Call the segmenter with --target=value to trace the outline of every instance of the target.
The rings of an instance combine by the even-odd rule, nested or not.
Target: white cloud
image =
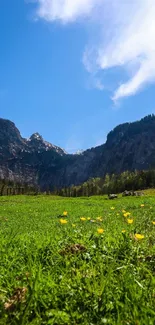
[[[38,15],[42,18],[46,19],[48,21],[60,20],[63,22],[67,22],[74,21],[78,18],[82,16],[89,16],[92,10],[101,0],[38,0],[39,4]]]
[[[106,77],[110,68],[111,77],[111,69],[118,67],[123,68],[126,73],[126,78],[122,83],[122,77],[118,82],[112,98],[116,101],[121,98],[135,94],[148,83],[155,82],[155,0],[38,0],[39,7],[37,13],[39,17],[51,22],[57,20],[66,23],[73,22],[80,18],[85,22],[87,17],[88,27],[91,23],[90,34],[93,31],[92,41],[87,46],[84,55],[83,61],[86,68],[90,73],[96,73],[95,78],[97,78],[97,73],[106,70]],[[95,83],[99,89],[104,88],[101,83]],[[88,36],[91,40],[91,35]]]

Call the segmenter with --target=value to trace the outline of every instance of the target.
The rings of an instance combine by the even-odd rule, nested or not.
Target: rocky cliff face
[[[106,143],[104,146],[99,164],[100,173],[104,169],[104,172],[113,173],[119,173],[126,170],[146,170],[150,168],[155,168],[155,115],[144,117],[141,121],[130,123],[126,123],[118,126],[112,131],[108,134]]]
[[[152,115],[144,118],[140,121],[132,123],[126,123],[118,126],[108,134],[106,143],[98,147],[90,149],[76,155],[70,155],[60,148],[49,143],[42,138],[38,133],[34,133],[29,139],[22,138],[19,131],[13,123],[7,120],[0,119],[0,178],[5,178],[21,182],[25,182],[39,186],[42,190],[68,186],[74,184],[79,184],[91,177],[99,177],[103,176],[107,173],[119,173],[126,170],[144,169],[155,168],[155,116]]]

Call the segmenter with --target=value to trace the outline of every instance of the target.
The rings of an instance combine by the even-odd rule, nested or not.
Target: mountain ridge
[[[88,149],[79,154],[68,154],[63,149],[44,140],[42,136],[37,132],[32,134],[29,139],[23,138],[13,122],[0,118],[0,177],[20,182],[26,182],[37,186],[42,190],[53,189],[73,185],[77,185],[87,180],[92,177],[101,177],[108,173],[120,173],[126,170],[139,170],[151,168],[155,166],[155,115],[149,115],[138,121],[130,123],[129,122],[118,125],[113,130],[108,133],[106,142],[99,146]]]

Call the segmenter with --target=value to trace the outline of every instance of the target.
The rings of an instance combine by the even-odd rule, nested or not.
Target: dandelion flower
[[[112,207],[111,206],[111,210],[114,210],[116,208]]]
[[[87,219],[85,217],[81,217],[80,219],[81,221],[85,221]]]
[[[144,238],[144,235],[139,234],[135,234],[135,239],[140,240]]]
[[[64,211],[63,214],[63,216],[67,216],[68,212],[67,214],[67,211]]]
[[[130,224],[134,223],[133,222],[133,219],[127,219],[127,223]]]
[[[98,234],[103,234],[104,230],[105,229],[100,228],[98,229],[97,230]]]
[[[152,221],[152,224],[155,225],[155,221]]]
[[[144,207],[144,204],[141,204],[141,207]]]
[[[64,219],[60,219],[59,222],[62,224],[67,224],[68,221]]]
[[[124,229],[123,228],[122,233],[125,233],[127,231]]]
[[[97,217],[96,220],[102,222],[104,220],[100,217]]]
[[[131,215],[131,213],[127,212],[122,215],[125,217],[127,217]]]

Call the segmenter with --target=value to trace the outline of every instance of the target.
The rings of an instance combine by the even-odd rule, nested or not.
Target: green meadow
[[[155,195],[154,191],[146,191],[144,197],[135,197],[119,198],[113,201],[107,200],[105,196],[83,198],[67,198],[48,196],[20,196],[0,197],[0,325],[71,325],[93,325],[97,324],[122,325],[155,325]]]

